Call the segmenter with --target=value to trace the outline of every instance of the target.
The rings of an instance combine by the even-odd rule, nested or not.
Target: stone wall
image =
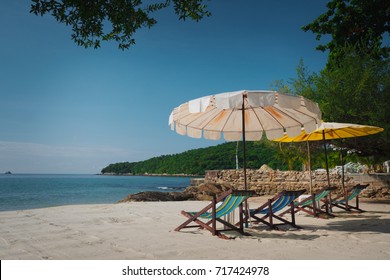
[[[309,172],[297,171],[278,171],[263,167],[257,170],[251,169],[247,170],[247,185],[249,190],[255,190],[258,195],[272,195],[280,192],[283,190],[293,190],[306,189],[308,194],[310,190],[310,181]],[[349,187],[358,184],[371,184],[368,188],[362,192],[362,197],[371,198],[390,198],[390,174],[377,175],[345,175],[345,187]],[[235,188],[241,188],[244,184],[243,169],[238,170],[214,170],[206,171],[205,178],[206,183],[228,184]],[[312,171],[312,184],[314,193],[317,190],[327,186],[327,179],[326,172],[316,171]],[[338,192],[342,192],[341,181],[341,175],[334,173],[330,173],[330,179],[331,185],[339,187]]]
[[[348,175],[351,181],[351,185],[359,184],[369,184],[369,186],[362,195],[363,197],[372,198],[381,198],[390,199],[390,173],[377,173],[373,174],[354,174]]]

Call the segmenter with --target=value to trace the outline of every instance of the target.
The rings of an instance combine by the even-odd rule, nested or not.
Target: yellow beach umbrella
[[[356,137],[365,136],[378,133],[383,131],[385,129],[378,127],[365,125],[345,123],[327,122],[323,122],[318,128],[310,133],[306,133],[303,130],[299,136],[291,137],[285,136],[281,138],[273,140],[279,142],[292,142],[315,141],[325,140],[327,140],[347,138],[351,138]]]
[[[281,138],[275,139],[272,141],[281,142],[307,142],[309,162],[310,184],[310,189],[312,186],[311,181],[310,158],[310,152],[309,145],[308,141],[317,141],[324,140],[324,145],[326,164],[328,187],[330,187],[329,170],[328,166],[326,146],[325,141],[327,140],[336,139],[349,138],[372,135],[383,131],[385,129],[378,127],[365,125],[345,123],[327,122],[323,122],[318,128],[310,133],[307,133],[303,130],[300,135],[293,137],[289,137],[286,135]],[[344,177],[342,182],[344,185]]]

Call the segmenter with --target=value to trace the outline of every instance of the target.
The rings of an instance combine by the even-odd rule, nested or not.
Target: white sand
[[[390,203],[361,203],[361,208],[369,211],[361,214],[349,214],[337,211],[338,217],[327,220],[301,215],[296,216],[297,224],[305,228],[301,230],[272,231],[262,227],[249,230],[253,237],[239,236],[233,240],[224,240],[213,236],[208,231],[196,229],[186,229],[181,232],[172,231],[176,226],[185,221],[185,217],[180,214],[181,210],[194,211],[199,210],[208,203],[196,201],[186,201],[184,202],[139,202],[108,205],[75,205],[29,210],[0,212],[0,259],[71,259],[75,260],[82,259],[210,259],[331,259],[335,260],[342,259],[390,259]]]

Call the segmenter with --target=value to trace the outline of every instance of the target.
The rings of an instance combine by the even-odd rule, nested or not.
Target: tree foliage
[[[389,36],[390,28],[390,1],[386,0],[332,0],[327,5],[327,12],[321,15],[311,23],[303,27],[304,31],[311,31],[316,34],[316,39],[319,40],[324,36],[331,35],[331,40],[326,44],[319,45],[317,49],[324,51],[329,50],[331,59],[337,59],[344,54],[339,52],[346,44],[353,45],[359,44],[366,52],[368,51],[377,57],[388,57],[390,49],[389,46],[383,45],[383,36]]]
[[[181,20],[189,18],[198,21],[204,17],[211,15],[205,4],[206,0],[177,0],[143,1],[152,4],[144,4],[142,0],[32,0],[31,9],[31,13],[42,16],[46,14],[50,14],[59,22],[71,26],[72,30],[71,38],[77,44],[86,48],[94,47],[99,49],[101,41],[117,41],[119,49],[125,50],[135,43],[134,35],[137,30],[144,27],[150,28],[155,25],[158,21],[151,15],[155,12],[173,5],[174,10]]]
[[[354,138],[344,142],[348,147],[360,151],[363,155],[370,156],[375,156],[385,159],[390,157],[390,93],[390,59],[378,59],[367,56],[358,55],[349,47],[348,54],[335,66],[325,68],[320,74],[317,80],[317,92],[320,97],[320,103],[324,116],[327,120],[371,125],[383,127],[386,131],[374,136]]]
[[[298,92],[306,97],[318,102],[322,111],[324,121],[352,123],[383,127],[385,131],[376,135],[346,139],[342,141],[337,141],[336,145],[350,149],[354,149],[362,156],[366,157],[370,156],[375,157],[377,161],[387,160],[390,156],[390,59],[382,59],[373,57],[369,54],[363,55],[361,51],[356,51],[356,46],[346,46],[343,51],[345,54],[343,58],[338,61],[333,61],[318,74],[310,73],[302,63],[297,69],[298,77],[291,82]]]

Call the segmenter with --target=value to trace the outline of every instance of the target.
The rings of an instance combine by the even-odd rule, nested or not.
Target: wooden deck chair
[[[323,218],[334,217],[334,215],[330,213],[329,208],[329,202],[328,198],[329,193],[338,188],[334,187],[325,187],[314,193],[313,193],[308,197],[299,202],[294,202],[294,207],[287,210],[279,215],[282,216],[293,211],[297,213],[301,211],[318,218]],[[321,207],[320,203],[322,203],[324,207]],[[325,207],[325,211],[320,209]]]
[[[369,186],[369,184],[365,185],[361,185],[359,184],[350,188],[343,194],[341,194],[336,197],[331,201],[331,205],[342,209],[349,212],[365,212],[365,211],[359,208],[359,196],[360,192]],[[349,202],[354,199],[355,199],[355,206],[350,205]]]
[[[293,210],[294,205],[293,202],[296,198],[305,193],[305,190],[293,191],[288,191],[284,190],[284,191],[270,199],[266,203],[259,207],[255,209],[250,209],[250,217],[255,220],[253,223],[263,223],[267,225],[273,229],[279,229],[278,226],[281,225],[290,225],[296,228],[301,228],[295,224],[295,213]],[[288,206],[291,208],[291,222],[283,218],[275,213],[282,210]],[[275,224],[273,221],[274,218],[278,220],[283,223]]]
[[[255,195],[255,191],[247,191],[229,190],[217,198],[214,197],[210,204],[198,212],[191,212],[181,211],[182,216],[183,215],[189,219],[183,223],[174,230],[179,231],[184,228],[189,228],[196,227],[205,229],[210,231],[212,234],[222,238],[229,239],[229,238],[221,232],[225,231],[234,230],[244,235],[250,235],[245,233],[243,224],[244,216],[243,203],[251,196]],[[222,219],[221,218],[235,210],[238,206],[239,210],[239,227],[236,226]],[[226,227],[223,229],[217,229],[217,221]],[[198,225],[189,225],[192,223],[196,223]],[[221,202],[219,206],[216,205]]]

